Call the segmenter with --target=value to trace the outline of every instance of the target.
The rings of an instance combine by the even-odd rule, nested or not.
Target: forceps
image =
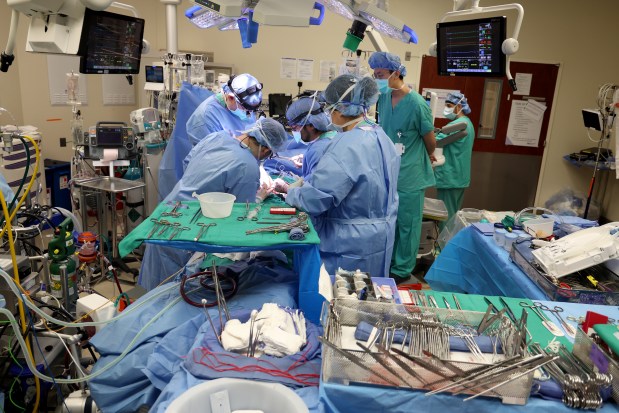
[[[554,314],[554,316],[558,319],[566,333],[571,337],[574,338],[576,335],[576,330],[573,326],[566,322],[560,314],[560,313],[564,311],[564,309],[558,306],[554,306],[553,309],[547,308],[546,312],[547,311],[548,311]]]
[[[237,217],[237,220],[240,221],[244,221],[248,217],[250,206],[249,207],[249,203],[247,200],[246,205],[245,214],[242,216]]]
[[[550,331],[553,335],[558,336],[564,336],[565,334],[555,324],[543,315],[542,311],[551,311],[549,307],[539,302],[534,302],[533,305],[523,301],[519,303],[521,307],[531,309],[542,321],[542,325]]]

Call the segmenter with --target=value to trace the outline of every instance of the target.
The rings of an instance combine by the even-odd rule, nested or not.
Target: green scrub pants
[[[442,188],[437,188],[437,197],[444,202],[448,212],[448,219],[450,219],[456,212],[460,210],[462,205],[465,188],[454,188],[450,189]],[[447,221],[443,221],[439,223],[439,228],[442,232],[442,230],[445,225]]]
[[[420,241],[422,225],[424,197],[425,191],[424,189],[416,191],[404,192],[398,191],[399,199],[399,204],[393,253],[390,272],[395,275],[404,278],[409,278],[416,263],[416,259]]]

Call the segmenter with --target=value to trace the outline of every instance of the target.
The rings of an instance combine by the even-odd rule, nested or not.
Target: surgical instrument
[[[159,221],[162,226],[163,226],[159,232],[158,231],[157,236],[164,236],[164,235],[168,230],[169,229],[173,227],[177,227],[180,226],[180,223],[173,223],[166,220],[161,220]]]
[[[309,226],[307,225],[308,215],[305,213],[300,213],[297,219],[290,222],[263,228],[245,231],[247,235],[256,233],[265,232],[272,232],[276,233],[288,231],[293,228],[297,227],[301,228],[305,232],[309,232]]]
[[[434,296],[432,295],[431,294],[428,298],[429,301],[431,305],[435,308],[439,308],[438,304]]]
[[[577,324],[581,324],[584,323],[585,319],[585,317],[583,316],[578,317],[572,316],[566,316],[567,320],[575,322],[577,322]],[[608,324],[615,324],[616,322],[616,320],[612,318],[608,318],[607,320]]]
[[[576,334],[576,330],[573,326],[566,322],[560,314],[560,313],[564,311],[562,307],[556,306],[555,305],[553,309],[548,308],[547,312],[548,311],[554,314],[554,315],[559,321],[565,331],[569,337],[574,338],[575,338]]]
[[[364,346],[361,342],[357,341],[357,345],[367,354],[372,358],[380,365],[384,368],[395,377],[403,383],[405,383],[408,387],[413,388],[394,368],[390,366],[382,360],[378,355],[374,353],[368,348]]]
[[[329,341],[322,337],[318,337],[318,338],[322,344],[330,348],[337,353],[350,361],[354,364],[358,366],[375,376],[380,380],[383,380],[399,388],[399,384],[388,378],[380,375],[371,368],[364,363],[363,360],[349,351],[341,349]]]
[[[245,212],[243,216],[238,216],[237,219],[239,221],[243,221],[247,219],[249,214],[250,206],[248,200],[245,204]]]
[[[182,216],[182,213],[180,213],[177,211],[179,207],[183,206],[182,205],[181,201],[176,201],[171,211],[162,213],[161,216],[164,217],[170,216],[174,217],[178,217]]]
[[[150,239],[157,231],[162,224],[161,224],[157,218],[152,218],[150,219],[154,224],[152,229],[147,236],[148,239]]]
[[[218,303],[218,307],[222,307],[227,321],[231,320],[230,319],[230,313],[227,304],[225,296],[217,273],[217,268],[215,262],[216,261],[212,261],[212,277],[215,284],[217,299]]]
[[[379,344],[377,347],[379,351],[393,361],[402,369],[422,384],[423,387],[427,386],[428,382],[423,379],[421,375],[414,371],[412,367],[393,355],[385,348]]]
[[[247,214],[246,219],[250,219],[253,221],[257,221],[258,219],[258,214],[262,208],[263,204],[261,203],[259,203],[256,207]]]
[[[515,315],[507,303],[503,298],[504,297],[499,297],[499,300],[506,310],[507,315],[508,315],[513,322],[516,322],[517,320],[517,319]]]
[[[550,310],[548,307],[541,303],[537,302],[532,305],[523,301],[519,303],[521,307],[531,309],[541,320],[544,327],[555,336],[563,336],[565,335],[562,330],[560,330],[556,324],[549,320],[543,315],[542,311]]]
[[[198,223],[197,225],[201,227],[200,231],[198,233],[194,239],[194,242],[196,242],[200,240],[203,235],[210,227],[218,225],[215,223]]]
[[[175,227],[172,233],[168,239],[169,240],[173,240],[177,235],[186,230],[190,230],[191,229],[190,227],[182,226],[175,226]]]
[[[462,310],[462,308],[458,299],[456,295],[454,294],[453,293],[453,298],[457,309],[460,310]]]
[[[532,372],[545,365],[552,362],[558,358],[558,356],[548,356],[532,363],[531,364],[532,367],[527,366],[523,366],[515,370],[518,374],[514,376],[510,374],[506,379],[501,382],[474,395],[464,399],[464,401],[468,401],[494,390],[499,387],[504,385]]]
[[[443,297],[443,299],[445,306],[447,309],[451,309],[451,306],[446,298],[447,297]]]
[[[202,211],[200,205],[197,210],[194,214],[192,218],[189,223],[190,224],[192,224],[199,219],[199,215]]]
[[[202,299],[201,302],[210,324],[220,345],[222,344],[221,339],[221,337],[214,325],[213,321],[205,305],[209,302],[205,299]]]
[[[252,354],[253,342],[254,338],[253,333],[255,320],[258,312],[255,309],[251,311],[250,320],[250,328],[248,346],[246,354],[247,357],[250,357]]]

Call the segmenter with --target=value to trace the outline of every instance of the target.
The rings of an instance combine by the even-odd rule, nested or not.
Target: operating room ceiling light
[[[381,8],[370,2],[366,1],[344,0],[318,0],[333,12],[353,21],[358,21],[372,27],[378,32],[405,43],[417,43],[418,39],[415,32],[401,21]]]
[[[354,1],[328,0],[321,0],[322,3],[330,10],[335,13],[340,15],[345,18],[351,20],[355,20],[355,14],[353,10]]]
[[[217,13],[201,7],[202,6],[194,6],[186,10],[185,15],[193,24],[200,28],[205,29],[212,27],[224,25],[234,23],[236,20],[229,17],[225,17]]]
[[[401,21],[385,11],[369,3],[365,2],[356,7],[360,16],[370,22],[373,27],[379,32],[392,38],[407,43],[417,43],[418,40],[415,32]]]

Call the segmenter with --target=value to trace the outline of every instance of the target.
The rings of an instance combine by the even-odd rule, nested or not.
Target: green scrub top
[[[398,182],[398,191],[415,191],[424,189],[435,185],[435,179],[430,160],[422,137],[434,130],[433,120],[430,108],[420,94],[413,90],[401,99],[394,108],[391,103],[392,94],[390,89],[387,93],[381,93],[378,102],[379,124],[394,143],[402,143],[405,148],[401,158],[401,164]],[[402,136],[397,136],[399,131]]]
[[[449,123],[452,124],[459,122],[465,122],[467,125],[466,129],[467,135],[463,138],[457,141],[447,145],[443,149],[443,154],[445,157],[445,164],[435,167],[436,187],[441,189],[460,188],[467,188],[470,183],[471,157],[475,135],[475,131],[471,121],[468,117],[463,116]],[[446,137],[447,135],[441,134],[437,134],[437,141]]]

